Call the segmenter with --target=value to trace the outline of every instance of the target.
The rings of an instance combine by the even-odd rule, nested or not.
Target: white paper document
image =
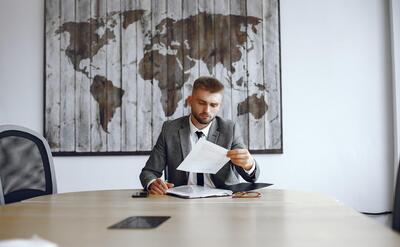
[[[36,235],[35,235],[31,237],[33,238],[27,239],[10,239],[0,240],[0,247],[57,247],[57,244],[51,242],[47,240],[43,239]]]
[[[195,185],[183,185],[185,186],[180,186],[171,188],[167,190],[167,194],[174,195],[188,199],[193,198],[217,197],[222,196],[228,196],[232,195],[232,191],[228,190],[212,188]]]
[[[204,138],[201,138],[193,147],[191,151],[188,155],[178,167],[177,169],[179,170],[198,173],[209,173],[214,174],[218,172],[230,159],[226,155],[228,150],[222,147],[208,141]]]

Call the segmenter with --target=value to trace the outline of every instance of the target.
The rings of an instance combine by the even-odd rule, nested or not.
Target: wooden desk
[[[132,190],[82,192],[39,197],[20,203],[0,207],[0,239],[17,238],[30,238],[34,233],[61,246],[132,246],[146,247],[159,246],[202,246],[269,246],[308,246],[336,246],[377,246],[381,247],[400,246],[400,235],[368,218],[328,197],[309,193],[282,190],[264,189],[260,199],[233,199],[229,197],[186,200],[168,196],[152,196],[148,198],[130,198]],[[171,216],[169,220],[157,228],[148,230],[108,230],[107,227],[127,217],[140,215]]]

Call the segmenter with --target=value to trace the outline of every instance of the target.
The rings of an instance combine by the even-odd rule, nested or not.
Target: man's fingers
[[[247,149],[232,149],[234,150],[229,150],[227,153],[227,155],[241,154],[245,154],[249,152],[248,151]]]
[[[165,182],[161,179],[157,179],[157,182],[158,184],[161,188],[166,190],[167,188],[168,190],[168,187]]]
[[[158,192],[152,189],[148,191],[151,193],[149,194],[156,195],[160,195]]]
[[[229,158],[249,158],[249,155],[247,154],[231,154],[233,155],[228,155]]]
[[[161,185],[161,189],[166,190],[168,189],[168,187],[166,183],[162,181],[160,184]]]
[[[246,159],[232,159],[230,160],[234,163],[246,163],[250,160]]]
[[[160,179],[158,179],[154,181],[150,186],[150,190],[153,190],[156,194],[160,194],[161,195],[165,194],[165,190],[163,185],[163,181]]]
[[[166,193],[166,189],[168,189],[174,187],[174,184],[170,183],[165,183],[162,181],[156,181],[150,186],[149,190],[150,194],[159,195],[164,195]]]
[[[163,195],[164,193],[163,189],[157,186],[154,186],[150,189],[153,190],[156,194],[160,195]]]
[[[229,158],[240,158],[249,157],[250,155],[246,149],[235,149],[237,150],[232,150],[228,151],[226,156]]]
[[[156,195],[157,193],[152,189],[149,190],[150,194]]]

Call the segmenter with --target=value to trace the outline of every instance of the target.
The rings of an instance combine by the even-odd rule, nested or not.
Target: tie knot
[[[201,131],[197,131],[195,132],[198,138],[199,139],[204,136],[204,133]]]

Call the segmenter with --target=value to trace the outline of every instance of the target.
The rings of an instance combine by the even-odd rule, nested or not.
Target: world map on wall
[[[161,93],[160,103],[166,117],[172,116],[176,110],[179,102],[184,100],[181,89],[190,77],[191,69],[198,62],[204,63],[211,74],[217,64],[221,64],[232,75],[239,73],[236,62],[243,58],[243,50],[250,52],[252,48],[248,33],[250,29],[256,36],[258,31],[257,26],[262,20],[258,18],[250,16],[211,14],[202,12],[179,20],[165,18],[155,25],[155,32],[146,34],[151,38],[151,44],[146,45],[143,52],[144,56],[138,61],[139,67],[138,72],[141,77],[149,83],[156,83]],[[69,43],[65,51],[65,55],[69,60],[74,70],[83,74],[91,80],[90,93],[98,104],[100,116],[100,124],[105,132],[108,132],[108,124],[112,119],[116,111],[122,104],[122,98],[125,93],[124,89],[114,86],[115,84],[104,75],[90,75],[90,68],[81,64],[83,60],[92,59],[100,49],[106,46],[111,42],[115,42],[117,25],[116,18],[98,18],[80,22],[68,22],[62,23],[54,35],[67,32],[69,36]],[[262,93],[266,90],[264,83],[261,81],[255,85],[260,92],[250,95],[243,101],[237,103],[237,115],[250,114],[256,119],[262,118],[269,109]],[[211,19],[217,23],[230,25],[230,34],[223,33],[219,35],[199,37],[199,27],[196,23],[209,23]],[[138,9],[120,12],[112,12],[110,16],[121,16],[121,28],[126,29],[131,25],[141,20],[146,14],[145,10]],[[198,28],[190,29],[189,39],[184,39],[182,43],[169,39],[171,31],[177,37],[184,37],[183,33],[188,31],[187,26]],[[245,86],[244,74],[231,77],[239,79],[231,82],[231,89],[233,83],[238,87]],[[169,61],[158,66],[152,66],[155,61]],[[216,50],[215,46],[226,47],[229,42],[229,50],[220,49]],[[230,61],[229,67],[222,61]],[[164,76],[163,71],[168,71],[168,76]],[[184,68],[183,64],[190,65]],[[243,27],[247,26],[247,30]]]

